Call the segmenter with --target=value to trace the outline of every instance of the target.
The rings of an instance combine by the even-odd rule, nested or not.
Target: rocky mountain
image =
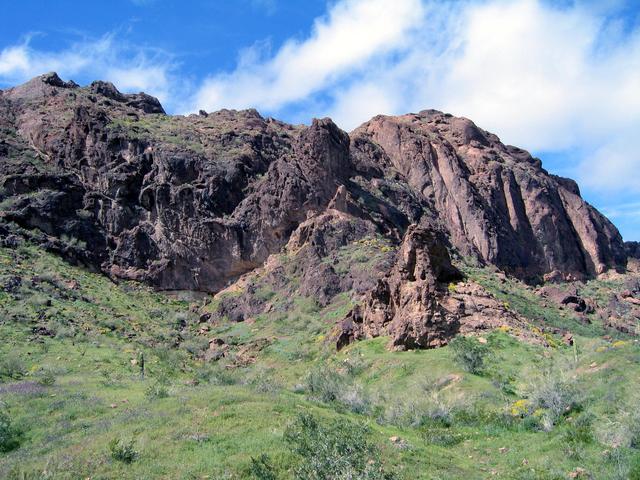
[[[575,181],[548,174],[538,160],[522,149],[502,144],[498,137],[477,127],[472,121],[431,110],[396,117],[378,116],[348,134],[328,119],[315,120],[308,126],[287,124],[249,110],[169,117],[156,99],[145,94],[123,95],[111,83],[95,82],[83,88],[51,73],[0,93],[0,235],[5,246],[22,237],[113,278],[142,281],[162,290],[195,290],[219,295],[234,287],[240,294],[222,298],[216,314],[240,321],[269,308],[269,302],[255,294],[257,285],[268,280],[272,287],[312,297],[322,306],[341,293],[349,294],[357,305],[338,325],[335,338],[338,346],[369,336],[391,335],[394,347],[421,348],[441,345],[458,332],[508,323],[516,327],[522,320],[474,284],[467,283],[452,259],[463,259],[490,265],[531,284],[547,281],[582,280],[626,268],[628,254],[637,256],[637,245],[625,244],[614,225],[582,199]],[[341,249],[362,243],[377,248],[364,268],[337,269]],[[280,254],[294,259],[300,282],[287,284]]]

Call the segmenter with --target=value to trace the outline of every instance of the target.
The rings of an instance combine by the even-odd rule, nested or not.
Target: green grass
[[[294,297],[287,311],[258,315],[252,322],[232,323],[224,320],[200,336],[196,301],[181,300],[132,283],[115,284],[99,275],[72,266],[32,246],[0,250],[0,333],[0,406],[20,433],[18,447],[0,455],[0,478],[97,479],[197,479],[252,478],[252,460],[266,454],[278,478],[292,478],[301,459],[286,440],[285,431],[301,413],[312,413],[323,424],[365,425],[385,470],[405,479],[565,478],[579,466],[596,478],[625,479],[639,451],[631,447],[629,427],[640,400],[635,387],[640,374],[640,348],[633,338],[618,343],[602,339],[595,328],[577,335],[577,364],[571,347],[546,348],[521,343],[501,332],[486,333],[488,353],[479,376],[465,371],[449,347],[425,351],[389,352],[386,337],[358,342],[336,353],[327,338],[334,325],[352,307],[349,294],[340,295],[322,309],[310,298]],[[512,416],[514,403],[532,398],[542,375],[564,377],[573,387],[580,407],[564,413],[546,428],[531,412]],[[514,308],[533,308],[536,321],[572,325],[565,317],[524,303],[536,300],[517,284],[505,286],[485,271],[476,273],[487,286],[499,288]],[[194,343],[220,336],[230,345],[231,354],[218,362],[204,363]],[[323,371],[317,382],[333,377],[335,394],[322,401],[309,392],[309,373]],[[130,463],[113,456],[112,444],[130,445],[135,454]],[[252,362],[237,366],[237,356],[261,339],[267,346],[251,352]],[[264,289],[259,294],[278,304],[281,294]],[[142,379],[139,363],[141,353],[145,359],[145,375]],[[166,390],[167,396],[152,394],[157,384]],[[20,286],[10,280],[19,276]]]

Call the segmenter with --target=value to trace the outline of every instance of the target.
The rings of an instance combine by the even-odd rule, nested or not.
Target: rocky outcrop
[[[412,348],[432,348],[446,343],[458,330],[460,325],[458,315],[444,308],[441,301],[445,294],[449,282],[461,280],[462,275],[451,263],[448,252],[442,241],[431,231],[423,227],[411,226],[408,230],[398,252],[396,262],[389,275],[379,280],[362,305],[355,308],[342,323],[336,344],[340,348],[356,339],[384,335],[391,335],[393,347]]]
[[[109,82],[95,82],[84,88],[50,73],[0,93],[0,239],[3,245],[21,236],[115,278],[144,281],[159,289],[219,292],[248,273],[260,271],[281,291],[313,298],[322,308],[336,295],[347,292],[364,302],[343,325],[344,341],[363,336],[391,335],[396,348],[436,347],[471,325],[491,325],[490,317],[505,319],[510,314],[473,285],[464,283],[450,261],[450,254],[473,257],[527,281],[581,279],[593,277],[609,269],[624,270],[627,256],[638,250],[631,244],[624,246],[615,226],[582,199],[574,181],[550,175],[527,152],[501,143],[498,138],[465,119],[433,111],[395,117],[377,116],[348,135],[328,119],[315,120],[308,126],[294,126],[260,116],[255,110],[214,112],[185,116],[167,116],[158,100],[145,94],[123,94]],[[265,310],[269,303],[256,294],[260,285],[247,279],[246,293],[221,300],[219,315],[240,321]],[[346,257],[365,244],[371,258],[355,261]],[[285,266],[272,259],[281,250],[293,261]],[[455,293],[447,286],[454,280],[461,286]]]
[[[625,242],[624,247],[628,258],[640,259],[640,242],[635,241],[631,241],[629,242]]]
[[[565,279],[590,277],[612,268],[623,269],[626,257],[621,238],[616,228],[603,216],[581,199],[577,185],[571,180],[549,175],[541,166],[541,162],[518,148],[503,145],[496,136],[480,129],[469,120],[433,111],[425,111],[418,114],[395,117],[379,116],[355,130],[351,136],[358,139],[353,148],[373,150],[381,149],[387,173],[398,172],[411,188],[427,200],[447,230],[451,242],[462,254],[475,256],[525,280],[535,281],[556,270]]]
[[[398,252],[395,264],[389,274],[380,279],[362,303],[356,306],[338,326],[333,336],[338,350],[359,339],[389,336],[391,349],[433,348],[444,345],[458,333],[475,333],[502,328],[517,336],[529,339],[533,337],[528,322],[496,299],[479,285],[464,279],[462,274],[452,264],[447,250],[434,232],[424,227],[412,225],[408,230]]]

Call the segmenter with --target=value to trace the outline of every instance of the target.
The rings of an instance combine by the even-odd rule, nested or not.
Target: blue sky
[[[640,240],[640,150],[635,139],[640,129],[640,2],[617,0],[476,0],[456,1],[408,0],[231,0],[224,1],[122,0],[90,2],[65,0],[0,0],[3,27],[0,31],[0,89],[52,70],[83,85],[95,79],[111,80],[123,91],[145,91],[159,97],[169,112],[183,113],[204,109],[257,107],[262,113],[297,123],[308,123],[312,117],[329,116],[348,131],[378,113],[395,114],[432,107],[467,117],[500,136],[503,141],[530,149],[550,172],[578,179],[584,197],[612,219],[627,240]]]

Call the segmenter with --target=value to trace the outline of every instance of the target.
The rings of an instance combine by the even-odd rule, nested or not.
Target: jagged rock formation
[[[519,277],[534,280],[550,273],[560,272],[563,278],[585,278],[625,264],[625,253],[619,233],[609,221],[581,199],[578,186],[571,180],[550,175],[541,167],[541,162],[520,149],[502,144],[496,136],[480,129],[469,120],[433,111],[426,111],[419,114],[396,117],[377,117],[352,132],[354,149],[381,148],[390,168],[400,173],[411,189],[422,196],[443,222],[453,245],[463,254],[477,256]]]
[[[223,111],[186,116],[167,116],[157,100],[145,94],[124,95],[110,83],[96,82],[84,88],[50,73],[0,93],[0,234],[4,243],[20,235],[115,278],[141,280],[161,289],[185,289],[218,292],[245,274],[262,267],[271,255],[285,249],[296,256],[302,279],[297,291],[326,303],[336,294],[351,291],[367,296],[361,312],[353,311],[352,322],[362,335],[391,334],[397,347],[439,346],[485,309],[499,308],[492,304],[474,310],[469,299],[446,289],[449,281],[461,277],[449,261],[450,254],[476,257],[524,280],[589,278],[610,269],[624,270],[628,254],[614,225],[581,199],[575,182],[550,175],[525,151],[501,144],[497,137],[476,127],[471,121],[434,111],[396,117],[376,117],[348,135],[328,119],[314,121],[310,126],[294,126],[261,117],[256,111]],[[377,235],[400,250],[394,264],[389,254],[368,273],[337,271],[328,259],[344,246]],[[265,307],[262,301],[238,298],[220,308],[240,320]],[[278,268],[266,268],[276,285]]]
[[[408,230],[398,252],[396,263],[388,276],[378,281],[375,287],[366,298],[363,307],[357,306],[342,323],[342,331],[337,341],[338,348],[360,337],[374,337],[386,334],[391,334],[393,346],[403,346],[409,348],[422,348],[435,347],[444,343],[456,333],[460,326],[458,312],[445,309],[441,302],[446,293],[449,282],[462,280],[462,275],[451,263],[448,252],[443,242],[435,236],[430,229],[411,226]]]

